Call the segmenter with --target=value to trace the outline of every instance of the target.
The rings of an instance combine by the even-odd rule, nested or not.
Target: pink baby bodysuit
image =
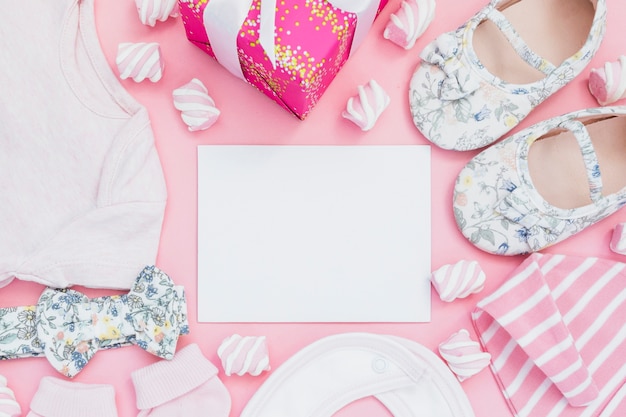
[[[165,182],[147,111],[126,92],[110,68],[100,47],[95,28],[93,0],[34,0],[11,8],[0,26],[0,288],[15,278],[32,281],[58,288],[74,285],[101,288],[129,288],[143,267],[155,262],[166,201]]]

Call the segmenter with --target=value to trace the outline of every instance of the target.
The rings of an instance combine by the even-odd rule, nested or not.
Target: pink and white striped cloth
[[[626,264],[605,259],[534,253],[515,269],[502,286],[479,302],[471,315],[482,346],[492,355],[491,369],[515,417],[626,417]]]

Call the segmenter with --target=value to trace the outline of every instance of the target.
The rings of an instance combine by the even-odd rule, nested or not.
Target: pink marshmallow
[[[157,21],[165,21],[170,17],[174,18],[179,16],[178,0],[135,0],[136,5],[140,20],[145,25],[154,27]]]
[[[488,352],[483,352],[480,347],[479,343],[471,339],[469,333],[466,329],[462,329],[458,332],[453,334],[447,339],[439,345],[439,352],[450,368],[461,382],[480,372],[490,364],[491,356]]]
[[[204,84],[198,79],[193,78],[190,82],[174,90],[173,95],[174,107],[181,112],[181,117],[190,132],[205,130],[212,126],[216,122],[220,115],[220,111],[216,106],[214,100],[208,95],[208,91]]]
[[[15,396],[13,392],[7,385],[7,381],[4,376],[0,375],[0,416],[15,417],[21,416],[21,408],[19,404],[16,400]]]
[[[431,274],[431,283],[438,293],[442,301],[451,302],[459,298],[465,298],[472,294],[482,291],[487,277],[477,261],[461,260],[454,264],[448,264],[441,267]]]
[[[596,68],[591,70],[588,82],[589,91],[596,99],[600,105],[605,106],[626,97],[626,56],[621,56],[618,61],[606,62],[604,66],[600,68]]]
[[[265,336],[247,336],[243,337],[237,334],[233,334],[225,339],[218,348],[218,356],[220,357],[225,374],[228,376],[235,374],[241,376],[247,373],[253,376],[258,376],[264,371],[270,370],[270,366],[268,353]]]
[[[358,95],[354,97],[350,97],[347,103],[346,109],[343,111],[342,116],[356,124],[364,131],[370,130],[375,124],[381,114],[389,104],[390,100],[389,96],[375,80],[371,80],[366,86],[358,86]]]
[[[610,242],[610,249],[614,252],[618,254],[626,255],[626,223],[619,223],[614,227],[612,238]]]
[[[156,82],[160,80],[163,74],[164,66],[164,62],[161,55],[160,44],[153,42],[149,43],[120,43],[118,47],[118,52],[116,58],[116,64],[120,74],[121,79],[131,78],[136,82],[140,82],[148,79],[152,82]]]
[[[384,38],[389,40],[407,50],[413,47],[416,41],[425,31],[433,20],[435,13],[435,0],[403,0],[399,9],[394,13],[390,15],[390,20],[386,26],[383,34]]]

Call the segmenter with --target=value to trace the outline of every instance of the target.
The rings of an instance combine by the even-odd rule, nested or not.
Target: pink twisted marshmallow
[[[347,103],[346,109],[343,111],[342,116],[356,124],[364,131],[370,130],[375,124],[378,118],[390,103],[390,98],[380,85],[375,80],[371,80],[364,86],[358,86],[358,95],[354,97],[350,97]]]
[[[589,78],[588,86],[591,93],[596,99],[601,106],[608,105],[626,97],[626,56],[620,56],[619,61],[608,62],[601,68],[596,68],[591,70]]]
[[[614,252],[618,254],[626,255],[626,223],[618,223],[614,228],[611,241],[610,242],[610,249]]]
[[[163,75],[164,63],[161,56],[160,44],[153,42],[151,43],[120,43],[118,46],[118,52],[116,58],[116,64],[120,74],[121,79],[131,78],[136,82],[140,82],[146,79],[146,78],[153,82],[159,81]]]
[[[21,416],[21,408],[19,404],[16,400],[14,393],[7,385],[7,381],[4,376],[0,375],[0,416],[5,417],[17,417]]]
[[[477,261],[472,261],[462,260],[454,264],[450,264],[442,266],[431,274],[431,280],[432,284],[438,293],[442,301],[451,302],[458,298],[465,298],[474,293],[481,291],[484,287],[486,278],[485,274]]]
[[[154,27],[157,21],[165,22],[170,17],[174,18],[179,16],[178,0],[135,0],[137,9],[141,23]]]
[[[187,126],[189,131],[198,131],[207,129],[215,123],[220,115],[220,111],[215,106],[215,102],[208,94],[208,90],[200,80],[193,78],[190,82],[174,90],[173,93],[174,107],[181,112],[181,117]]]
[[[269,358],[266,343],[266,338],[263,336],[259,337],[249,336],[242,337],[236,333],[223,341],[219,347],[217,353],[221,360],[224,371],[227,376],[234,374],[241,376],[247,373],[253,376],[258,376],[264,371],[270,370]]]
[[[383,37],[402,47],[407,50],[412,48],[415,44],[416,40],[422,35],[433,21],[435,14],[435,0],[403,0],[399,9],[394,13],[392,13],[383,33]]]
[[[491,355],[487,352],[483,352],[480,348],[479,343],[471,339],[469,333],[466,329],[462,329],[458,332],[453,334],[446,340],[439,345],[439,351],[441,356],[447,363],[449,367],[456,375],[461,382],[476,374],[488,366],[491,360]]]

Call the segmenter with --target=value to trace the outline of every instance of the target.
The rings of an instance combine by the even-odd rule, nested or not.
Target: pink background
[[[305,121],[300,121],[253,88],[231,75],[207,55],[188,41],[180,18],[160,22],[153,28],[140,24],[133,0],[97,1],[96,5],[96,20],[103,49],[112,68],[117,73],[114,62],[118,44],[122,42],[160,42],[166,65],[164,76],[158,83],[122,81],[132,95],[149,109],[166,179],[169,195],[157,264],[187,290],[191,334],[180,339],[179,348],[197,342],[206,357],[222,370],[216,351],[222,340],[233,333],[267,336],[271,364],[273,369],[309,343],[331,334],[358,331],[397,335],[414,340],[433,350],[453,332],[466,327],[476,339],[469,314],[478,300],[499,286],[510,271],[522,261],[522,257],[499,257],[481,252],[464,239],[456,228],[451,207],[452,188],[457,174],[476,152],[461,153],[432,147],[432,269],[463,259],[478,259],[487,276],[487,285],[482,293],[444,304],[433,291],[432,322],[425,324],[201,324],[196,322],[197,208],[196,147],[201,144],[356,145],[429,144],[412,125],[408,104],[408,82],[425,44],[442,32],[456,28],[485,4],[486,0],[438,0],[435,20],[413,49],[406,51],[383,38],[382,33],[391,13],[397,10],[401,0],[391,0],[382,12],[364,43],[342,70]],[[588,70],[625,53],[621,16],[626,15],[626,4],[619,0],[607,0],[609,15],[606,36],[601,48],[589,67],[569,85],[546,101],[518,126],[515,131],[547,118],[578,109],[598,106],[587,90]],[[108,383],[115,387],[119,417],[136,417],[135,392],[130,377],[130,372],[156,362],[156,358],[134,346],[100,352],[73,381],[85,383]],[[217,124],[203,132],[189,133],[172,104],[172,91],[194,77],[203,81],[222,112]],[[372,130],[365,133],[340,116],[347,99],[356,93],[356,86],[374,78],[390,95],[391,103]],[[41,378],[48,375],[63,378],[42,357],[1,362],[0,373],[6,376],[26,415]],[[626,221],[625,210],[545,252],[584,256],[600,256],[622,261],[626,258],[610,251],[608,247],[614,225]],[[506,416],[510,413],[490,371],[485,370],[462,384],[478,417]],[[232,395],[232,416],[238,416],[249,399],[272,371],[257,377],[219,375]],[[43,288],[38,284],[15,281],[0,291],[0,307],[35,304]],[[382,406],[370,398],[353,403],[339,412],[340,416],[359,416],[387,415]],[[78,288],[91,297],[115,293]]]

